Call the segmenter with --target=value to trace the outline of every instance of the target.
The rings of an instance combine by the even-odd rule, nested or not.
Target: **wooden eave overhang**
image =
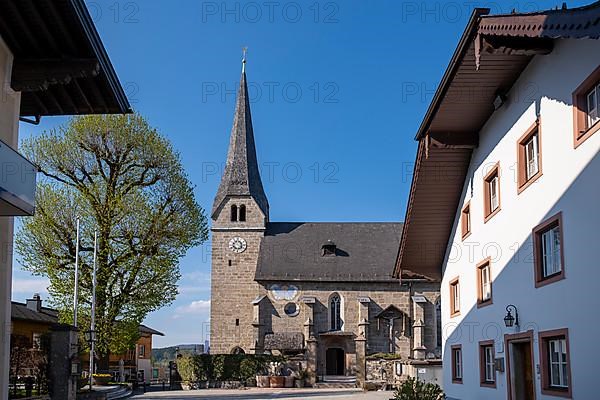
[[[20,116],[37,116],[124,113],[131,113],[131,108],[92,20],[83,0],[7,0],[0,2],[0,35],[14,55],[12,74],[10,85],[13,90],[21,92],[21,105]]]
[[[400,278],[403,270],[408,270],[436,280],[441,280],[441,270],[473,150],[478,144],[480,130],[495,111],[494,102],[497,97],[510,102],[510,97],[506,98],[514,84],[532,59],[537,55],[549,54],[553,49],[555,38],[591,38],[596,39],[600,37],[600,0],[590,5],[570,10],[565,9],[525,14],[489,15],[489,9],[478,9],[474,10],[431,103],[419,128],[415,139],[419,141],[410,193],[398,256],[393,275]]]

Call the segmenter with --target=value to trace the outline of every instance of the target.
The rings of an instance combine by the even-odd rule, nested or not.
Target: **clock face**
[[[238,237],[234,237],[229,241],[229,245],[228,246],[230,250],[231,251],[237,253],[241,253],[245,251],[247,247],[247,245],[246,241],[242,238]]]

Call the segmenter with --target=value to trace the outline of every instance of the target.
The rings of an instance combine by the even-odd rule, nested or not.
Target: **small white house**
[[[600,194],[600,45],[600,1],[589,6],[528,14],[488,15],[489,10],[475,10],[418,133],[419,147],[396,273],[404,269],[433,269],[442,272],[442,298],[444,389],[450,399],[545,399],[566,398],[591,399],[599,397],[597,354],[600,269],[597,256]]]

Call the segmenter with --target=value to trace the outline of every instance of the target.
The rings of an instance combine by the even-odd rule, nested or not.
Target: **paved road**
[[[218,400],[259,400],[282,399],[296,399],[323,400],[327,399],[340,400],[387,400],[393,397],[392,392],[366,392],[349,389],[287,389],[248,389],[246,390],[210,390],[188,391],[175,391],[156,392],[133,396],[132,399],[145,400],[193,400],[197,399]]]

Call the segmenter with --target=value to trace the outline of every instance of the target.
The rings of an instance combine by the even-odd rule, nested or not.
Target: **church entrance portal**
[[[326,352],[326,375],[332,375],[341,376],[345,374],[345,367],[344,369],[345,361],[345,353],[343,349],[337,348],[329,348]]]

